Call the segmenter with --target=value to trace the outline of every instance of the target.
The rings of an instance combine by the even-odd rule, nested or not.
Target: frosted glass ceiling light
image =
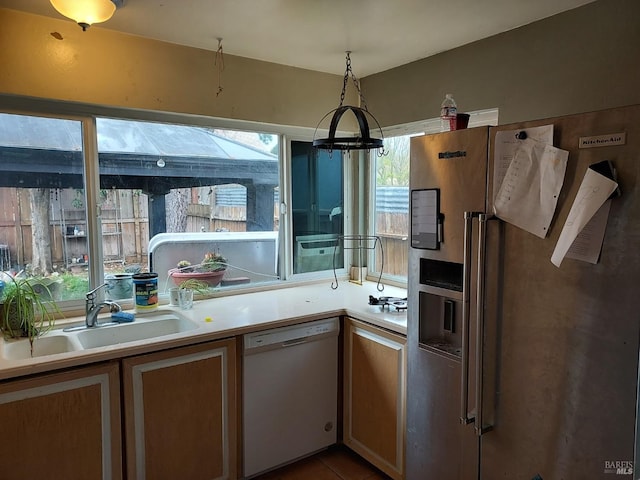
[[[51,5],[61,14],[73,20],[85,31],[90,26],[95,23],[105,22],[111,18],[117,7],[122,6],[124,0],[50,0]]]

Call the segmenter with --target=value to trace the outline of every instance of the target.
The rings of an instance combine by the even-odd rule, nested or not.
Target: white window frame
[[[310,135],[301,132],[291,135],[284,135],[282,142],[284,150],[284,161],[281,167],[281,190],[285,190],[287,194],[281,197],[280,213],[281,217],[280,228],[285,228],[285,235],[286,241],[281,242],[280,256],[283,260],[281,264],[286,272],[286,278],[294,281],[305,282],[329,279],[333,279],[334,271],[330,270],[302,273],[294,273],[293,258],[294,244],[292,218],[290,214],[290,206],[292,202],[291,191],[292,180],[291,175],[292,168],[291,163],[291,142],[306,142],[311,143],[313,139],[313,130]],[[352,233],[353,215],[353,198],[348,193],[353,182],[352,170],[349,166],[352,159],[345,155],[343,161],[343,235],[348,235]],[[335,274],[340,282],[346,278],[348,270],[344,266],[335,270]],[[352,253],[349,249],[343,253],[344,265],[351,265]],[[334,155],[341,155],[340,151],[335,151]],[[281,202],[284,197],[286,203]]]
[[[135,110],[72,102],[7,95],[0,93],[0,101],[2,112],[27,115],[76,120],[82,122],[86,176],[85,192],[92,198],[96,198],[95,193],[99,188],[97,145],[96,118],[114,118],[135,121],[143,121],[270,133],[279,136],[280,162],[280,196],[281,208],[278,247],[278,266],[280,274],[280,282],[263,286],[246,288],[247,291],[265,290],[290,286],[291,282],[327,281],[329,286],[334,276],[333,270],[294,275],[291,254],[293,250],[293,240],[290,236],[292,231],[287,206],[291,204],[290,140],[312,142],[317,132],[313,128],[278,125],[222,118],[146,110]],[[353,231],[352,226],[357,212],[353,212],[354,200],[350,194],[354,180],[355,173],[351,165],[358,157],[350,158],[346,155],[343,163],[344,175],[343,193],[344,203],[344,234],[348,235]],[[94,234],[97,223],[89,213],[97,208],[94,202],[87,206],[87,227]],[[89,241],[88,247],[93,258],[102,258],[100,242]],[[91,268],[91,289],[99,284],[100,273],[98,265]],[[60,306],[66,312],[79,309],[83,301],[72,301]],[[348,278],[348,268],[340,268],[335,272],[341,282]],[[344,265],[348,265],[352,262],[349,252],[345,250]],[[235,290],[227,294],[239,293]],[[101,262],[91,262],[95,265]],[[226,295],[227,291],[219,294]]]

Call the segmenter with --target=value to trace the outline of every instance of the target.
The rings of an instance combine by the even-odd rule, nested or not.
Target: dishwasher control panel
[[[339,321],[337,317],[333,318],[273,329],[267,331],[251,333],[244,336],[244,351],[267,346],[283,345],[283,346],[314,340],[308,337],[316,337],[322,335],[339,334]]]

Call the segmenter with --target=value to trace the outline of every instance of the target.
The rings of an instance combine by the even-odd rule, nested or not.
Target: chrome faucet
[[[110,308],[110,312],[113,313],[121,311],[121,308],[119,304],[113,301],[105,300],[95,303],[100,289],[107,287],[106,283],[97,287],[86,294],[85,312],[86,310],[85,326],[88,328],[92,328],[98,326],[97,318],[99,313],[103,308],[108,306]]]

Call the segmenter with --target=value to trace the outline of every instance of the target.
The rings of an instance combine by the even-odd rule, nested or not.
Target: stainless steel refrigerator
[[[640,472],[632,476],[635,442],[640,303],[640,106],[630,107],[488,128],[476,128],[413,138],[411,145],[411,236],[408,296],[407,480],[468,480],[472,479],[549,480],[640,478]],[[497,170],[510,163],[496,140],[512,134],[516,143],[537,127],[551,126],[554,146],[568,152],[563,181],[543,237],[494,216],[495,199],[499,190]],[[616,178],[619,188],[611,193],[600,253],[589,261],[565,257],[559,267],[550,262],[562,232],[574,224],[572,209],[580,207],[587,171],[603,164],[609,167],[604,175]],[[524,209],[521,218],[532,214]]]

